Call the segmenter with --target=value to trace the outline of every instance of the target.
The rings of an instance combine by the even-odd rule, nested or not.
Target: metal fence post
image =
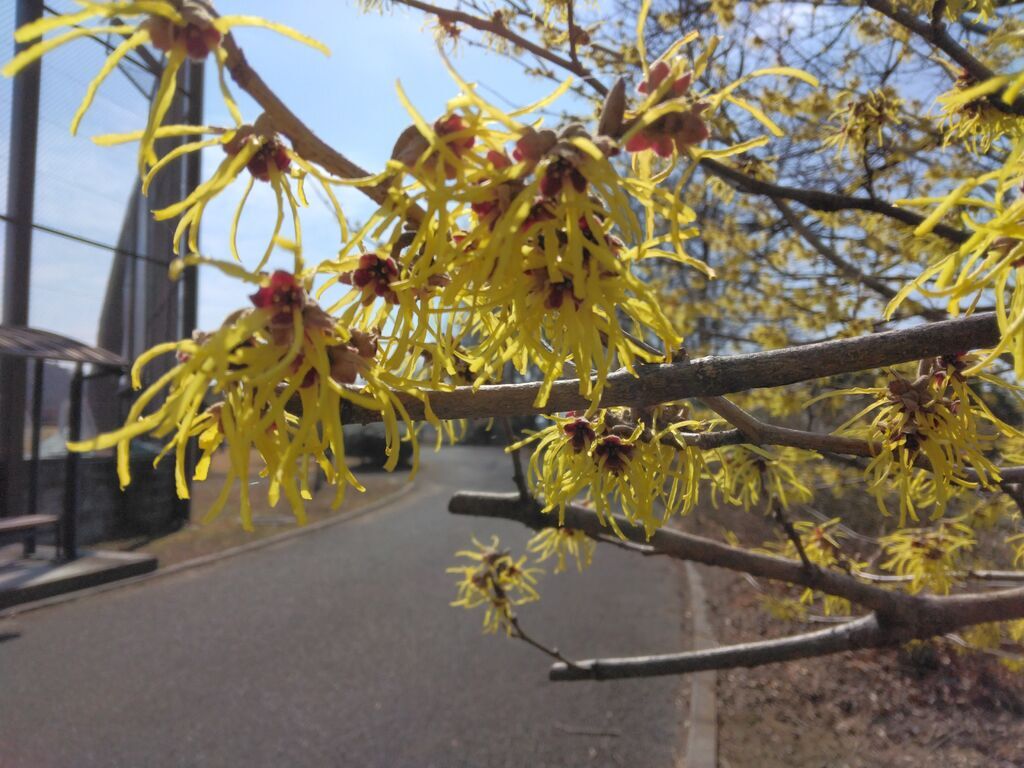
[[[14,79],[12,87],[7,214],[10,220],[6,228],[3,286],[3,309],[2,322],[7,325],[28,326],[32,238],[41,73],[40,63],[36,62],[22,70]],[[0,517],[18,513],[13,503],[17,496],[15,479],[21,476],[25,420],[26,390],[26,361],[21,359],[5,356],[0,358],[0,490]],[[15,22],[20,27],[43,16],[43,0],[17,0]],[[22,50],[27,44],[18,44],[14,51]]]
[[[61,547],[64,559],[69,561],[77,559],[77,515],[79,454],[68,450],[65,466],[64,508],[60,527]],[[81,363],[75,366],[75,371],[71,384],[68,423],[68,442],[80,441],[81,431],[83,388],[83,367]]]
[[[42,413],[42,403],[44,395],[43,380],[44,380],[45,362],[44,358],[37,358],[34,365],[33,382],[31,443],[28,490],[27,514],[32,515],[36,514],[38,505],[40,445]]]
[[[198,270],[196,266],[189,266],[184,271],[182,281],[183,288],[181,310],[181,320],[182,338],[189,338],[197,327],[198,321]],[[205,67],[203,63],[189,62],[186,73],[187,112],[189,123],[195,125],[203,125]],[[193,152],[187,156],[185,168],[185,194],[191,193],[201,182],[201,153]],[[186,461],[187,465],[186,477],[190,488],[192,472],[196,462],[196,449],[194,443],[190,442],[187,451]],[[177,513],[183,525],[191,516],[191,499],[179,499]]]

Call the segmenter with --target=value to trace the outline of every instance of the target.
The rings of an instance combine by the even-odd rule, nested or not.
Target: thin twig
[[[448,22],[460,23],[472,28],[500,37],[530,53],[584,79],[591,88],[602,97],[607,94],[607,88],[582,63],[565,59],[551,50],[528,39],[510,29],[505,25],[494,20],[479,17],[457,10],[445,8],[418,0],[394,0],[398,3],[433,15]]]
[[[546,646],[528,635],[522,628],[517,617],[513,616],[510,620],[510,625],[514,631],[511,635],[512,637],[523,641],[564,665],[568,668],[575,668],[576,664],[571,660],[562,655],[557,649]]]
[[[520,448],[506,450],[511,456],[513,467],[513,479],[521,497],[524,500],[529,500],[531,497],[523,469]],[[507,444],[509,447],[515,444],[515,436],[510,417],[505,416],[502,420],[506,434]]]
[[[767,483],[764,465],[760,465],[760,478],[761,491],[776,521],[782,528],[789,540],[794,546],[801,561],[807,570],[815,569],[815,565],[809,559],[800,536],[786,514],[780,501],[771,493]]]

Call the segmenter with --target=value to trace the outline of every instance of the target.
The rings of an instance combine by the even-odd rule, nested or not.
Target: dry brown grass
[[[203,517],[217,496],[226,473],[227,457],[222,451],[214,458],[207,482],[195,484],[192,491],[192,521],[180,530],[154,538],[136,537],[98,543],[95,548],[145,552],[156,556],[163,567],[226,550],[240,545],[273,536],[298,526],[285,500],[272,509],[266,499],[266,483],[259,478],[250,490],[256,531],[247,532],[242,529],[238,516],[238,488],[234,490],[222,513],[212,521],[204,522]],[[397,490],[407,483],[410,474],[403,471],[388,473],[370,468],[362,470],[357,464],[352,469],[367,490],[363,494],[349,488],[340,509],[331,509],[334,488],[324,485],[306,505],[309,524],[348,513],[364,507]]]

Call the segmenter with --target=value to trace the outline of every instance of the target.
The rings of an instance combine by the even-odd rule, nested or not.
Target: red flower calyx
[[[289,152],[279,137],[258,119],[255,125],[245,125],[237,129],[231,139],[223,145],[224,151],[230,156],[235,156],[241,151],[247,142],[254,141],[259,142],[259,147],[245,165],[253,177],[261,181],[270,181],[272,169],[278,173],[285,173],[289,170],[292,161]]]
[[[580,453],[588,449],[591,444],[596,438],[596,433],[590,421],[587,418],[577,417],[574,421],[567,424],[563,427],[564,433],[568,436],[570,444],[576,453]]]
[[[292,312],[297,309],[302,309],[306,302],[306,293],[293,274],[282,270],[277,270],[270,275],[268,282],[255,293],[251,295],[250,299],[256,308],[271,310],[273,314],[271,318],[272,322],[290,321]]]
[[[392,257],[382,257],[374,253],[367,253],[360,256],[357,269],[340,274],[339,281],[344,284],[351,285],[362,291],[363,295],[362,304],[367,305],[372,303],[376,297],[381,297],[390,304],[398,304],[398,297],[390,284],[398,279],[400,272],[397,262]]]
[[[190,60],[197,62],[203,62],[212,51],[219,47],[223,36],[213,25],[212,20],[207,11],[197,4],[185,2],[181,10],[185,25],[179,25],[162,16],[151,15],[146,22],[153,46],[164,53],[168,53],[174,49],[183,50]]]
[[[602,468],[616,475],[620,474],[626,469],[634,451],[634,446],[616,435],[606,435],[600,439],[594,449],[594,456]]]

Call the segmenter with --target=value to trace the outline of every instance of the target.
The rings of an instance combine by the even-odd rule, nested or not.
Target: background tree
[[[196,436],[204,455],[194,473],[203,478],[212,452],[226,443],[232,468],[214,515],[240,481],[243,524],[250,526],[246,477],[255,451],[274,503],[283,494],[301,521],[309,466],[316,463],[339,490],[358,483],[345,466],[342,423],[384,420],[395,465],[400,422],[430,421],[455,440],[451,419],[563,413],[549,427],[512,448],[519,495],[459,494],[452,512],[513,518],[542,531],[529,547],[539,560],[590,562],[590,539],[732,569],[787,585],[799,605],[855,617],[831,629],[781,640],[656,658],[572,661],[526,634],[513,608],[537,597],[535,567],[492,543],[464,553],[458,605],[487,607],[485,622],[554,655],[553,679],[629,677],[758,664],[931,637],[953,631],[1014,661],[1024,634],[1024,588],[988,590],[987,581],[1018,579],[1021,432],[1017,431],[1024,295],[1017,289],[1022,210],[1020,29],[1009,6],[937,3],[933,6],[719,3],[691,7],[621,6],[608,18],[573,3],[439,6],[403,0],[434,18],[441,45],[484,45],[524,60],[526,72],[563,82],[549,100],[509,113],[487,102],[452,68],[459,95],[437,119],[412,113],[386,169],[372,176],[320,141],[248,65],[231,30],[259,24],[316,47],[303,34],[248,16],[222,16],[202,1],[82,3],[83,11],[30,25],[17,33],[22,42],[44,38],[4,68],[11,75],[54,46],[100,31],[124,36],[83,101],[83,111],[117,58],[146,43],[166,53],[168,65],[145,128],[100,142],[136,141],[145,182],[187,152],[221,145],[225,159],[205,183],[156,217],[179,220],[182,265],[208,264],[253,285],[252,308],[232,314],[219,330],[146,352],[132,374],[137,388],[148,360],[174,351],[180,364],[145,388],[122,430],[74,447],[118,449],[123,484],[131,438],[153,431],[177,457],[179,493],[188,494],[186,446]],[[239,212],[255,182],[271,184],[280,214],[266,252],[227,261],[198,254],[197,231],[205,206],[240,176],[248,176]],[[163,120],[180,61],[209,56],[218,63],[234,127],[165,125]],[[696,506],[702,495],[776,520],[778,540],[754,548],[697,537],[665,526]],[[300,233],[307,184],[317,184],[335,204],[343,245],[339,254],[308,265]],[[361,227],[350,230],[332,189],[345,183],[364,191],[381,206]],[[570,88],[595,110],[545,127],[540,121]],[[229,77],[265,110],[247,122],[230,97]],[[259,273],[274,246],[295,253],[291,272]],[[852,477],[875,499],[867,510],[840,493]],[[153,141],[168,136],[197,137],[158,159]],[[509,362],[536,383],[499,384]],[[526,444],[537,446],[526,471],[517,454]],[[811,475],[835,490],[813,494]]]

